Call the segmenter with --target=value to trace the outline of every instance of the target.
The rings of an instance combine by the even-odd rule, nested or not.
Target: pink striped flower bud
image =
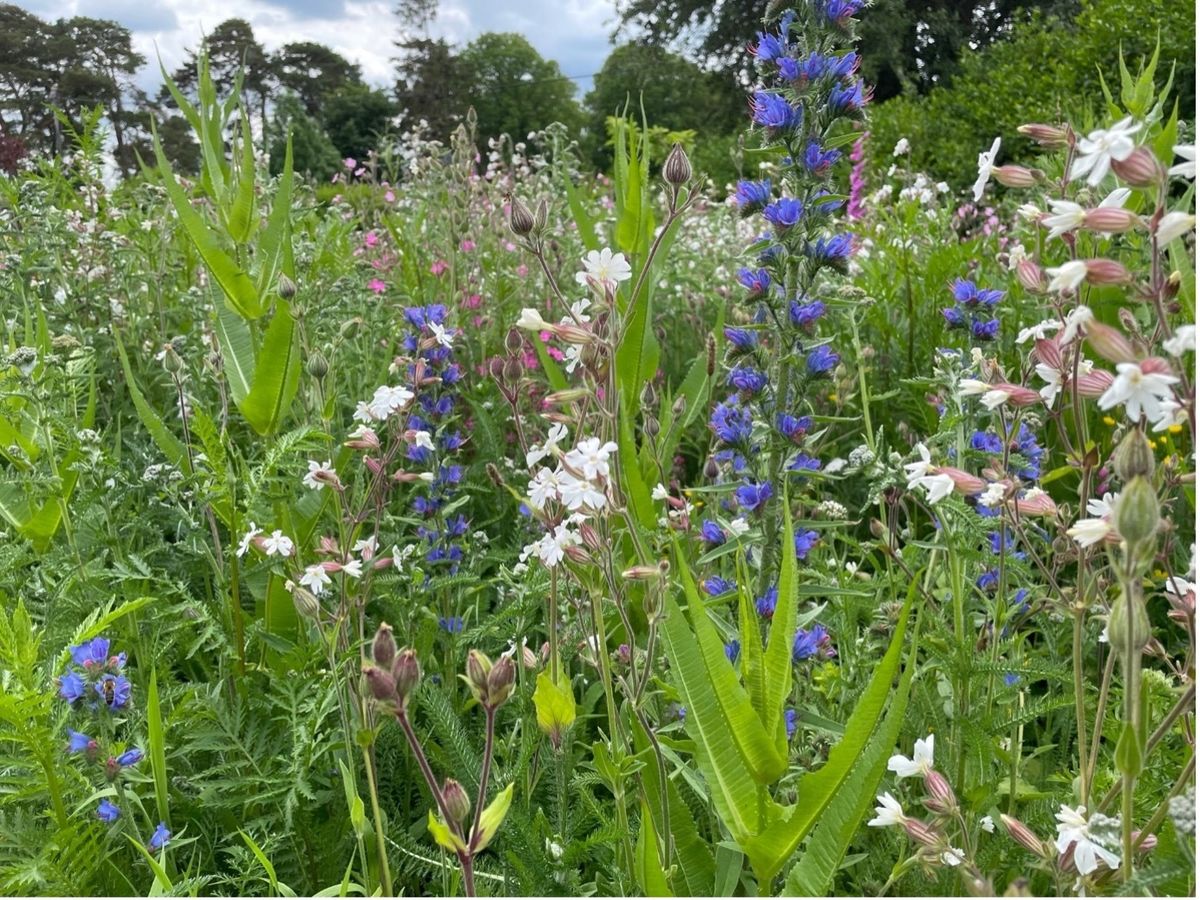
[[[1123,333],[1112,327],[1097,321],[1088,324],[1086,340],[1093,350],[1106,360],[1115,363],[1124,363],[1137,361],[1133,346]]]
[[[998,182],[1008,187],[1019,188],[1026,188],[1034,186],[1045,176],[1039,171],[1020,166],[1010,164],[992,168],[992,175]]]
[[[1043,271],[1039,265],[1030,259],[1023,259],[1017,264],[1016,273],[1019,283],[1027,290],[1033,292],[1043,292],[1046,288],[1046,281]]]
[[[1035,488],[1027,491],[1025,495],[1017,499],[1016,506],[1019,513],[1023,515],[1034,516],[1052,516],[1057,514],[1057,507],[1048,493],[1039,489]]]
[[[924,822],[915,818],[906,817],[903,824],[906,831],[911,839],[917,843],[927,847],[937,847],[943,842],[939,833]]]
[[[1166,175],[1165,170],[1152,151],[1147,146],[1139,146],[1124,160],[1111,159],[1112,170],[1121,180],[1134,187],[1152,187],[1162,182]]]
[[[1115,261],[1106,259],[1097,258],[1084,261],[1087,270],[1086,279],[1091,284],[1124,284],[1132,281],[1132,275],[1126,267]]]
[[[1131,211],[1123,208],[1111,207],[1101,207],[1085,211],[1082,224],[1084,228],[1095,232],[1108,233],[1121,233],[1129,230],[1142,223],[1140,217]]]
[[[1150,357],[1140,361],[1139,366],[1144,374],[1151,374],[1174,375],[1173,371],[1169,362],[1161,357]]]
[[[1018,820],[1005,814],[1001,814],[1000,819],[1011,837],[1019,844],[1034,854],[1042,857],[1046,856],[1046,845],[1028,827]]]
[[[977,476],[955,467],[944,466],[937,468],[936,474],[943,474],[949,476],[954,483],[955,490],[964,495],[969,496],[975,495],[987,489],[987,482]]]
[[[1112,384],[1114,379],[1112,374],[1103,370],[1093,370],[1072,381],[1069,386],[1070,390],[1082,397],[1097,398],[1104,394]]]
[[[950,814],[957,808],[957,798],[948,780],[939,772],[933,769],[928,769],[924,776],[925,788],[929,795],[925,804],[931,811],[940,814]]]
[[[1033,389],[1008,383],[1003,383],[995,386],[996,389],[1005,391],[1008,395],[1007,404],[1017,407],[1029,407],[1043,402],[1039,393]]]
[[[1032,355],[1037,362],[1057,371],[1062,369],[1063,363],[1062,351],[1057,339],[1040,338],[1035,340],[1034,350]]]
[[[595,552],[601,552],[604,546],[603,541],[594,527],[589,522],[583,522],[580,527],[580,535],[584,545],[589,549]]]
[[[366,457],[364,460],[364,464],[370,473],[377,476],[382,470],[382,466],[381,461],[373,457]]]
[[[1062,147],[1068,143],[1069,132],[1065,127],[1036,123],[1022,124],[1017,129],[1019,133],[1028,137],[1044,147]]]
[[[590,331],[584,328],[569,324],[554,326],[552,329],[557,336],[568,343],[583,345],[592,343],[596,340],[596,336]]]
[[[371,429],[363,427],[351,439],[344,442],[344,446],[354,449],[364,449],[377,450],[382,447],[377,434]]]
[[[577,545],[570,545],[562,551],[571,561],[580,564],[587,564],[591,562],[591,557],[588,551],[584,547]]]

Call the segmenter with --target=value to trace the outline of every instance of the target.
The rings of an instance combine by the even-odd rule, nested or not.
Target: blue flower
[[[758,336],[755,331],[730,327],[724,327],[724,336],[736,350],[744,352],[751,351],[757,346]]]
[[[809,329],[826,313],[826,308],[823,302],[819,300],[803,303],[793,299],[789,307],[789,316],[791,321],[796,327]]]
[[[735,492],[735,499],[740,507],[750,512],[758,510],[773,494],[773,490],[769,481],[758,484],[747,482],[738,487]]]
[[[972,322],[971,327],[972,336],[977,340],[982,341],[994,341],[998,334],[1000,323],[998,319],[993,319],[986,321],[977,320]]]
[[[817,211],[823,214],[831,214],[836,212],[844,205],[844,201],[835,197],[826,201],[816,202],[823,197],[832,197],[828,191],[820,190],[814,193],[810,202]]]
[[[830,23],[838,25],[844,25],[848,19],[855,15],[864,6],[864,0],[826,0],[823,9],[824,14]]]
[[[440,304],[428,305],[430,306],[405,308],[403,314],[408,323],[418,329],[426,327],[429,323],[444,324],[447,316],[447,309],[445,305]]]
[[[820,538],[818,532],[810,530],[808,531],[797,531],[794,536],[794,546],[797,559],[803,561],[815,545],[819,542]]]
[[[724,650],[728,660],[733,664],[736,662],[740,654],[740,640],[733,639],[725,644]]]
[[[819,655],[825,655],[825,649],[830,640],[825,628],[818,622],[810,631],[800,627],[795,634],[793,644],[793,658],[796,663]]]
[[[860,110],[866,105],[867,99],[862,81],[857,80],[849,85],[834,87],[829,96],[829,105],[832,111],[836,113],[854,112]]]
[[[440,628],[451,634],[457,634],[462,632],[464,625],[463,618],[454,616],[452,617],[439,617],[438,622]]]
[[[701,583],[701,586],[706,593],[711,596],[716,596],[736,590],[737,585],[733,582],[718,576],[710,576]]]
[[[852,236],[848,234],[838,234],[827,238],[823,237],[818,238],[815,243],[807,245],[805,249],[807,254],[819,263],[836,267],[844,264],[851,254],[853,250]]]
[[[106,823],[111,823],[117,820],[120,815],[120,809],[108,799],[104,797],[100,802],[97,808],[96,813],[97,817],[102,821]]]
[[[828,345],[821,345],[810,351],[806,358],[806,366],[810,374],[815,375],[824,374],[836,367],[840,360],[840,355],[834,351],[830,349]]]
[[[802,202],[796,199],[784,197],[779,199],[765,207],[763,214],[764,218],[774,226],[780,232],[786,231],[797,224],[803,216],[804,208]]]
[[[967,326],[968,318],[958,307],[950,307],[948,308],[943,308],[941,312],[948,325],[952,328],[959,328]]]
[[[970,445],[972,449],[983,452],[996,453],[1001,453],[1003,450],[1003,445],[999,436],[991,432],[975,431],[970,440]]]
[[[86,669],[90,666],[103,666],[108,663],[110,643],[109,639],[102,637],[96,637],[91,640],[69,648],[74,664]]]
[[[105,674],[94,684],[94,689],[106,706],[112,710],[117,710],[126,706],[131,696],[131,685],[127,679],[119,675]]]
[[[770,202],[772,185],[769,179],[760,181],[753,181],[745,180],[739,181],[735,187],[734,198],[735,203],[743,214],[749,214],[762,208]]]
[[[999,572],[996,568],[987,570],[977,578],[975,583],[978,588],[983,591],[988,592],[994,591],[998,586],[999,582]]]
[[[1028,588],[1020,588],[1014,594],[1012,603],[1015,608],[1015,613],[1021,615],[1028,613],[1031,608],[1028,599],[1030,592]]]
[[[951,286],[951,291],[956,302],[968,307],[982,306],[989,307],[995,306],[1004,296],[1004,292],[999,290],[983,289],[978,288],[973,281],[960,278],[955,280]]]
[[[813,174],[819,176],[825,175],[829,170],[841,157],[841,153],[836,150],[825,151],[817,140],[811,140],[804,151],[804,166]]]
[[[97,745],[95,741],[87,735],[67,728],[69,741],[67,748],[67,752],[73,754],[95,751]]]
[[[771,282],[769,273],[764,269],[753,270],[743,267],[737,274],[738,281],[755,296],[765,293],[770,286]]]
[[[731,370],[728,379],[728,383],[743,391],[753,394],[759,392],[767,383],[767,375],[747,366],[743,366]]]
[[[1028,464],[1017,469],[1018,476],[1027,480],[1035,480],[1040,477],[1042,461],[1045,451],[1038,443],[1035,432],[1022,422],[1018,430],[1015,442],[1015,448]]]
[[[171,833],[167,828],[163,822],[160,822],[150,839],[147,845],[150,850],[156,851],[161,849],[168,843],[171,838]]]
[[[786,53],[786,38],[782,35],[759,32],[758,41],[752,48],[755,58],[761,62],[769,62]]]
[[[718,546],[725,543],[726,539],[726,535],[721,528],[716,522],[709,520],[704,520],[700,530],[700,537],[707,543],[714,546]]]
[[[732,397],[714,407],[710,422],[710,426],[718,438],[723,442],[729,444],[737,444],[749,440],[752,432],[752,417],[750,411],[738,404],[736,397]]]
[[[803,438],[812,425],[811,416],[802,416],[798,417],[787,414],[780,414],[777,419],[777,427],[782,434],[792,440],[798,442]]]
[[[821,462],[819,458],[816,458],[804,453],[800,453],[789,463],[787,467],[790,471],[797,472],[820,471],[821,467]]]
[[[785,97],[780,94],[766,91],[757,91],[751,101],[752,117],[754,123],[774,130],[796,129],[804,122],[801,111],[791,105]]]
[[[1014,673],[1006,673],[1003,677],[1004,684],[1008,687],[1013,687],[1019,683],[1021,679],[1019,675]]]
[[[68,702],[74,704],[84,696],[87,687],[80,675],[72,670],[63,674],[59,679],[59,696]]]
[[[790,707],[785,710],[784,716],[784,720],[787,738],[790,740],[793,737],[797,727],[797,711]]]
[[[773,586],[768,588],[764,594],[755,600],[755,607],[758,614],[764,618],[772,618],[775,611],[778,599],[778,591],[777,587]]]
[[[116,761],[120,766],[125,767],[131,766],[141,761],[144,757],[143,751],[139,748],[134,747],[128,750],[118,756]]]

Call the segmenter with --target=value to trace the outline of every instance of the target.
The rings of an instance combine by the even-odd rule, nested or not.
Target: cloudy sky
[[[201,34],[234,15],[249,20],[259,41],[272,50],[290,41],[309,40],[324,43],[361,65],[365,80],[378,85],[391,85],[393,41],[400,33],[391,0],[243,0],[234,6],[221,0],[16,0],[16,4],[46,19],[79,15],[117,20],[133,31],[135,48],[151,61],[138,78],[143,87],[156,87],[160,81],[155,63],[157,51],[169,71],[181,63],[186,49],[196,46]],[[441,0],[438,17],[433,27],[434,34],[462,45],[484,31],[523,33],[543,56],[556,60],[566,76],[589,76],[597,71],[610,50],[609,37],[616,25],[615,0]],[[585,90],[591,86],[590,77],[575,80]]]

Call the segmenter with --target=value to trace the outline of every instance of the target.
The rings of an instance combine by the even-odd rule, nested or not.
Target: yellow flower
[[[1111,427],[1116,426],[1117,422],[1112,416],[1107,416],[1107,415],[1103,417],[1102,422],[1107,425]]]
[[[1173,424],[1168,426],[1167,431],[1172,434],[1180,434],[1183,430],[1183,426],[1180,424]]]

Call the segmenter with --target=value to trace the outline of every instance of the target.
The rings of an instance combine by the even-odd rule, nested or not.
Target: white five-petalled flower
[[[631,268],[623,253],[613,254],[610,248],[604,248],[599,251],[590,251],[583,260],[584,271],[576,274],[576,279],[579,284],[586,286],[591,282],[615,289],[619,283],[628,280],[633,276]]]
[[[253,521],[251,521],[247,532],[242,538],[238,546],[236,553],[237,557],[243,557],[248,550],[255,537],[261,534],[262,530],[257,527]]]
[[[314,490],[320,490],[327,484],[337,483],[337,474],[332,468],[332,463],[329,459],[322,463],[312,460],[308,460],[308,471],[301,481],[307,487]]]
[[[990,149],[978,155],[978,176],[973,188],[973,200],[978,203],[982,198],[986,184],[991,176],[1001,144],[1001,137],[996,137]]]
[[[1163,403],[1172,397],[1171,386],[1180,381],[1176,376],[1155,372],[1145,372],[1137,363],[1118,363],[1116,367],[1118,373],[1113,382],[1099,399],[1097,404],[1101,410],[1108,410],[1119,404],[1124,404],[1127,416],[1133,421],[1138,421],[1143,413],[1153,421],[1160,419],[1164,412]]]
[[[906,820],[902,806],[890,793],[886,792],[877,796],[876,816],[867,823],[870,827],[886,827],[895,825],[903,826]]]
[[[1069,176],[1072,180],[1086,176],[1088,184],[1095,188],[1108,173],[1113,160],[1122,161],[1128,158],[1136,148],[1131,137],[1141,128],[1131,117],[1126,117],[1107,129],[1097,129],[1078,141],[1077,148],[1078,155],[1070,167]]]
[[[912,759],[900,754],[893,755],[888,761],[887,766],[888,770],[894,772],[899,778],[914,777],[922,777],[933,770],[934,735],[930,734],[927,738],[915,740]]]
[[[1108,848],[1109,837],[1097,833],[1096,825],[1108,825],[1114,821],[1097,814],[1090,821],[1086,815],[1086,807],[1081,806],[1073,808],[1064,804],[1056,815],[1059,822],[1057,828],[1058,834],[1054,846],[1061,855],[1073,847],[1073,860],[1076,868],[1081,875],[1088,875],[1097,869],[1100,861],[1113,871],[1120,866],[1120,856]]]

